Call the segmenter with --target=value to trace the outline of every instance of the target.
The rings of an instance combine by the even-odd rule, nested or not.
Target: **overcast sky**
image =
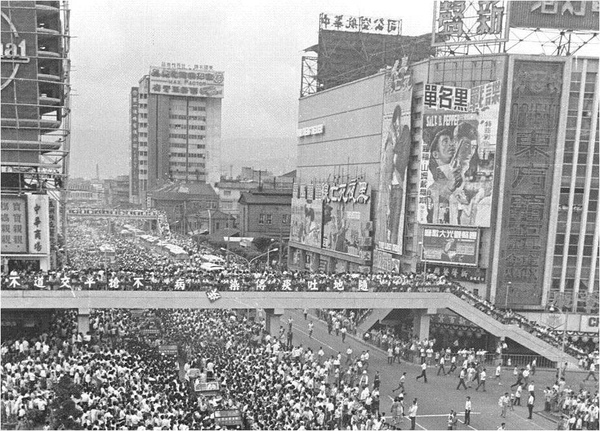
[[[71,13],[72,109],[71,176],[93,177],[98,162],[101,177],[110,177],[128,173],[129,145],[129,91],[149,69],[149,65],[159,65],[163,62],[176,62],[190,64],[207,64],[225,72],[225,81],[222,117],[222,136],[224,140],[246,138],[294,138],[296,129],[302,50],[318,42],[318,17],[320,12],[402,19],[404,35],[419,35],[430,31],[433,6],[431,1],[338,0],[325,2],[313,0],[296,1],[254,0],[247,1],[179,0],[115,0],[93,1],[76,0],[70,2]],[[235,148],[236,153],[252,155],[252,148]],[[273,154],[277,155],[278,149],[273,147]]]

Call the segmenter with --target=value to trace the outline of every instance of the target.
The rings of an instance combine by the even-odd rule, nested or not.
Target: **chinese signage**
[[[470,97],[469,89],[449,86],[438,84],[426,84],[424,95],[424,106],[427,108],[432,108],[462,111],[467,111]]]
[[[423,118],[423,141],[420,167],[419,190],[418,221],[422,224],[445,224],[459,226],[489,227],[491,222],[491,211],[501,90],[501,83],[497,81],[468,90],[467,110],[441,109],[439,103],[430,108],[426,99]]]
[[[479,237],[477,229],[469,229],[453,227],[437,226],[428,226],[423,231],[423,239],[421,259],[428,262],[433,262],[446,263],[456,265],[463,265],[476,266],[478,262],[478,253]]]
[[[406,194],[407,168],[410,156],[411,138],[411,116],[412,84],[411,75],[404,60],[402,66],[397,62],[390,74],[386,75],[385,82],[380,160],[379,196],[377,209],[378,219],[377,235],[378,247],[401,254],[403,246]]]
[[[9,196],[3,195],[1,203],[1,249],[2,253],[27,253],[27,234],[26,230],[27,226],[27,215],[26,211],[27,207],[27,203],[24,197]]]
[[[319,124],[314,126],[302,128],[297,130],[297,137],[301,137],[313,135],[316,135],[324,133],[324,126],[323,124]]]
[[[432,46],[463,45],[508,41],[506,20],[507,14],[505,1],[436,1],[435,5],[432,38]]]
[[[29,248],[29,253],[36,254],[48,254],[50,241],[49,234],[49,210],[48,195],[30,194],[27,200],[27,208]]]
[[[131,194],[135,196],[139,195],[139,126],[138,122],[139,114],[139,93],[137,88],[132,88],[130,104],[131,132]]]
[[[204,69],[192,70],[183,68],[151,67],[150,72],[150,83],[149,87],[150,93],[155,94],[195,97],[210,97],[223,98],[224,72],[215,71],[211,69]]]
[[[510,3],[510,27],[540,28],[553,29],[561,29],[597,32],[600,26],[599,15],[599,1],[516,1]]]
[[[370,192],[368,183],[363,181],[354,180],[346,183],[335,184],[323,183],[321,189],[321,197],[325,203],[333,202],[352,203],[366,204],[370,202]]]
[[[322,237],[321,233],[322,225],[323,203],[321,199],[313,199],[312,192],[309,198],[305,196],[298,197],[298,194],[294,194],[292,201],[292,208],[290,234],[290,240],[303,244],[320,248]]]
[[[561,103],[563,72],[563,63],[524,61],[516,60],[514,66],[512,97],[505,104],[510,107],[509,130],[506,140],[507,149],[506,174],[501,232],[502,236],[496,298],[505,298],[507,283],[511,283],[508,306],[517,305],[541,305],[544,270],[550,212],[551,195]]]
[[[373,263],[374,271],[395,272],[400,273],[400,260],[393,258],[391,254],[378,249],[373,251]]]
[[[401,19],[390,19],[379,17],[354,16],[338,14],[321,13],[319,17],[319,29],[323,30],[327,30],[351,32],[357,32],[388,35],[400,35],[402,23]]]

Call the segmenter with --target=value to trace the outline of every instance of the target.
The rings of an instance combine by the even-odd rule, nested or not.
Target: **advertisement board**
[[[358,256],[367,260],[371,260],[371,252],[363,249],[371,246],[372,238],[371,239],[372,224],[370,216],[371,210],[370,188],[367,182],[355,180],[346,183],[330,184],[322,184],[323,208],[322,248]]]
[[[501,90],[501,83],[497,81],[469,89],[466,93],[436,88],[429,98],[424,97],[423,132],[423,141],[420,167],[418,220],[420,224],[444,224],[459,226],[489,227],[491,222],[491,211]],[[439,102],[440,93],[447,97],[454,97],[453,101]],[[460,110],[456,109],[456,94],[460,95]],[[467,108],[463,111],[464,96],[467,100]],[[453,105],[454,109],[440,107]]]
[[[164,67],[152,66],[149,75],[150,81],[149,90],[151,94],[157,94],[181,96],[192,97],[204,97],[223,98],[224,76],[224,72],[220,71],[215,71],[208,67],[204,69],[190,69],[170,67]]]
[[[298,198],[296,193],[292,199],[290,236],[290,240],[298,243],[321,248],[323,204],[321,199],[308,199],[305,197]]]
[[[49,231],[49,199],[47,195],[31,194],[27,196],[28,241],[29,253],[36,254],[48,254],[50,242]]]
[[[403,245],[406,193],[407,169],[410,156],[411,138],[411,118],[412,80],[410,72],[407,67],[407,57],[401,65],[397,62],[392,70],[385,78],[382,131],[382,138],[380,158],[379,198],[377,204],[378,223],[376,239],[379,248],[392,250],[401,255]]]
[[[432,46],[449,46],[483,44],[508,41],[507,6],[507,1],[435,1],[434,6],[432,37]]]
[[[380,17],[352,16],[350,15],[327,13],[321,13],[319,16],[319,29],[324,30],[328,30],[352,32],[357,32],[388,35],[401,35],[402,21],[399,19],[392,19]]]
[[[510,27],[575,30],[597,32],[600,26],[599,15],[599,1],[515,1],[510,3],[510,17],[509,21]]]
[[[139,125],[138,121],[139,115],[139,91],[135,86],[131,91],[130,108],[131,130],[131,192],[132,196],[139,196]]]
[[[429,262],[457,265],[477,266],[478,261],[479,237],[478,229],[473,229],[443,226],[428,226],[423,231],[423,239],[421,260]]]
[[[503,190],[504,196],[501,230],[501,241],[496,298],[508,298],[508,306],[541,305],[545,261],[556,150],[563,78],[563,63],[522,60],[514,60],[513,87],[506,104],[510,108],[508,134],[506,141],[507,158],[505,163],[506,177]],[[505,296],[509,281],[511,285],[509,295]]]
[[[26,253],[28,244],[27,237],[27,201],[25,197],[2,195],[1,200],[1,249],[2,253]]]

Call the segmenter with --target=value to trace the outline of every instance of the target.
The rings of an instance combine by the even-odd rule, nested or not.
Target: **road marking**
[[[309,339],[314,340],[318,342],[324,346],[337,353],[340,351],[332,347],[326,343],[320,340],[313,336],[314,337],[309,337]],[[292,332],[296,331],[301,333],[307,336],[308,338],[309,334],[297,328],[296,329],[292,329]]]
[[[528,419],[518,414],[514,411],[512,411],[512,410],[507,413],[509,414],[513,414],[518,417],[526,421],[530,421],[528,422],[532,425],[534,425],[539,429],[546,429],[541,426],[535,423],[532,419]]]

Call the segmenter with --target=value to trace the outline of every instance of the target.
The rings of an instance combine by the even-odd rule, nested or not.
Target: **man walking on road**
[[[420,375],[416,377],[416,380],[420,380],[418,379],[422,377],[424,378],[424,383],[427,383],[427,378],[426,374],[427,364],[428,363],[424,362],[421,365],[421,370],[422,370]]]
[[[465,383],[466,373],[466,372],[465,368],[462,368],[459,375],[459,382],[456,389],[459,390],[462,385],[467,391],[467,387]]]
[[[470,416],[472,408],[472,405],[470,396],[468,396],[466,397],[465,408],[465,415],[464,424],[466,425],[470,425]]]
[[[534,406],[535,399],[534,395],[530,393],[527,405],[529,413],[528,419],[532,419],[532,415]]]
[[[403,372],[402,376],[400,378],[399,386],[395,389],[392,390],[393,393],[395,393],[395,391],[400,390],[401,393],[404,392],[404,386],[406,378],[406,372]]]
[[[500,416],[506,418],[507,413],[510,400],[508,392],[507,392],[502,396],[501,396],[498,403],[501,408],[501,411]]]
[[[439,358],[439,366],[437,374],[439,376],[442,371],[443,373],[444,377],[446,374],[444,365],[445,363],[445,359],[443,355]]]
[[[412,406],[409,408],[409,412],[408,416],[411,421],[411,430],[415,430],[417,413],[418,408],[417,399],[418,398],[414,398]]]
[[[487,391],[486,390],[485,385],[487,373],[485,368],[483,368],[479,375],[479,383],[476,388],[476,391],[478,391],[479,387],[483,386],[483,392]]]

